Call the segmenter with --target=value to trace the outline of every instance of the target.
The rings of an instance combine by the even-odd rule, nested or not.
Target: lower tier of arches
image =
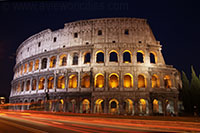
[[[67,94],[59,93],[61,94],[55,93],[46,93],[38,95],[33,95],[17,97],[10,97],[10,103],[19,103],[11,107],[11,109],[18,110],[41,110],[57,112],[61,112],[84,113],[104,114],[129,115],[178,115],[178,94],[174,93],[153,93],[141,92],[135,93],[131,92],[127,93],[121,92],[112,92],[108,93],[102,92],[97,93],[85,93]]]

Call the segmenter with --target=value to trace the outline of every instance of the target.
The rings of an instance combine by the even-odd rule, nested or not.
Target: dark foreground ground
[[[104,115],[78,114],[66,113],[55,113],[35,111],[26,111],[20,112],[4,110],[0,110],[0,133],[11,133],[9,132],[18,133],[24,133],[28,132],[37,133],[45,133],[50,132],[54,133],[63,132],[69,133],[73,132],[88,133],[102,133],[100,132],[106,133],[113,132],[134,133],[157,132],[200,132],[200,117],[181,117],[147,116],[126,116]]]

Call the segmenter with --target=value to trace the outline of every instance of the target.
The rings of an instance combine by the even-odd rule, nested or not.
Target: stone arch
[[[29,64],[29,71],[30,73],[33,69],[33,61],[30,61]]]
[[[104,75],[101,73],[99,73],[95,75],[95,88],[103,88],[104,86]]]
[[[51,75],[48,79],[48,89],[53,89],[54,87],[54,77],[52,76]]]
[[[160,82],[159,77],[155,74],[153,74],[152,79],[152,88],[160,88]]]
[[[61,76],[59,76],[57,82],[57,88],[62,89],[66,88],[65,87],[65,76],[63,75]]]
[[[164,78],[164,84],[165,88],[171,88],[172,86],[171,80],[169,75],[165,75]]]
[[[153,113],[156,114],[162,114],[163,113],[162,108],[162,102],[160,100],[154,99],[153,102]]]
[[[148,114],[149,113],[148,102],[148,101],[144,99],[140,99],[139,102],[139,110],[140,114]]]
[[[21,92],[25,91],[24,90],[24,83],[25,85],[24,81],[22,81],[21,88]]]
[[[114,114],[119,114],[119,103],[117,99],[111,99],[109,102],[109,113]]]
[[[85,52],[84,55],[84,64],[89,64],[91,59],[91,56],[90,52]]]
[[[80,112],[83,113],[90,113],[90,101],[88,99],[84,99],[81,103],[80,108]]]
[[[38,88],[39,90],[43,90],[44,88],[45,78],[43,77],[41,77],[39,81],[39,85]]]
[[[27,73],[27,69],[28,65],[29,64],[25,63],[24,68],[24,73]]]
[[[21,92],[21,87],[20,82],[18,82],[17,87],[17,93]]]
[[[151,51],[150,54],[150,63],[156,64],[157,62],[157,54],[155,52]]]
[[[174,101],[170,99],[168,100],[166,100],[166,109],[167,115],[171,115],[175,114],[174,105]]]
[[[47,58],[43,58],[41,64],[41,69],[46,69],[47,67]]]
[[[34,79],[32,81],[32,89],[33,91],[36,90],[37,85],[37,81],[38,80]]]
[[[29,91],[30,89],[30,80],[27,80],[26,83],[26,91]]]
[[[95,101],[94,112],[95,113],[103,113],[104,111],[104,100],[102,99],[98,99]]]
[[[144,63],[144,52],[142,50],[138,50],[137,53],[137,63]]]
[[[111,50],[109,53],[109,61],[112,62],[118,62],[118,52],[115,50]]]
[[[67,55],[66,54],[62,54],[61,56],[60,54],[59,61],[59,66],[66,66],[67,64]]]
[[[124,107],[123,107],[125,111],[125,113],[129,115],[133,115],[134,113],[134,108],[133,101],[130,99],[126,99],[124,102]]]
[[[96,52],[96,63],[104,63],[104,52],[101,50],[100,50]]]
[[[78,53],[73,53],[73,56],[72,65],[78,65],[78,57],[79,59]]]
[[[109,75],[109,88],[118,88],[119,86],[119,76],[115,73],[113,73]]]
[[[127,50],[126,49],[123,53],[123,63],[131,63],[132,57],[131,59],[132,55],[131,51]]]
[[[88,74],[84,74],[81,80],[81,87],[84,88],[90,88],[90,75]]]
[[[52,56],[50,59],[50,66],[48,67],[52,68],[56,67],[56,56]]]
[[[39,62],[40,62],[38,58],[36,61],[35,59],[35,64],[34,69],[35,71],[39,69]]]
[[[124,82],[124,88],[132,88],[133,86],[133,77],[130,73],[126,73],[124,76],[124,80],[123,78]]]
[[[146,79],[144,75],[143,74],[139,74],[138,77],[138,88],[146,88],[147,86]]]
[[[69,82],[68,87],[71,88],[77,88],[77,75],[73,74],[69,76]]]
[[[76,100],[75,99],[71,99],[69,102],[68,108],[69,110],[69,112],[75,113],[76,111]]]

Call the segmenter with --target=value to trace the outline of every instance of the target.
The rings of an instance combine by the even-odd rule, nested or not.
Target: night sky
[[[172,65],[180,71],[185,71],[189,77],[190,75],[190,67],[193,65],[197,73],[200,74],[200,19],[198,3],[178,1],[162,1],[142,0],[139,2],[134,2],[134,0],[111,0],[108,2],[101,0],[97,1],[93,0],[80,1],[70,0],[63,2],[5,2],[0,2],[0,75],[0,96],[9,96],[10,92],[10,86],[13,76],[13,68],[15,64],[15,53],[18,46],[29,37],[39,32],[48,28],[52,30],[56,30],[64,27],[64,23],[80,20],[96,18],[115,17],[128,17],[143,18],[147,19],[150,26],[157,40],[161,42],[162,47],[162,51],[166,64]]]

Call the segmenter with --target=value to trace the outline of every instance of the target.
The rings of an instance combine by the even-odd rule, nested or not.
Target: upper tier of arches
[[[108,44],[113,43],[111,44],[125,43],[133,45],[137,45],[146,44],[154,46],[160,46],[160,42],[155,39],[150,27],[145,19],[127,18],[103,18],[101,19],[95,19],[78,21],[65,24],[64,28],[55,31],[51,31],[50,29],[45,30],[30,37],[21,44],[17,50],[17,57],[16,62],[18,63],[21,61],[34,55],[40,54],[45,52],[54,50],[62,48],[67,48],[77,46],[84,46],[98,44]]]

